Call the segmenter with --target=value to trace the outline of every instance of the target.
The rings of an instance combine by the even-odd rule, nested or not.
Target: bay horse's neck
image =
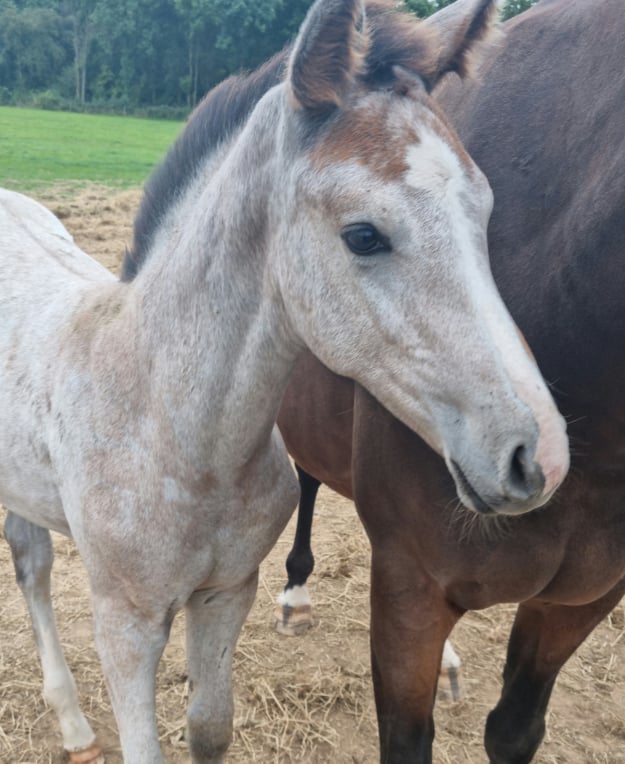
[[[230,148],[210,164],[211,182],[202,189],[190,188],[167,228],[158,238],[145,266],[131,286],[137,298],[140,341],[158,389],[162,391],[165,415],[172,420],[189,459],[202,461],[208,457],[245,464],[270,436],[289,374],[301,347],[290,330],[272,273],[270,214],[273,164],[274,140],[267,129],[254,131],[254,125],[248,125]],[[205,178],[205,170],[197,174]]]

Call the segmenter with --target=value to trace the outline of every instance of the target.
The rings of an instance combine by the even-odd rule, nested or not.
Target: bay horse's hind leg
[[[297,473],[301,490],[296,531],[293,546],[287,558],[286,565],[288,580],[284,589],[277,598],[277,606],[274,611],[274,628],[281,634],[288,636],[298,636],[306,632],[312,625],[312,603],[306,583],[314,567],[314,558],[311,546],[311,534],[316,496],[321,483],[296,464]]]
[[[545,714],[555,681],[562,666],[602,619],[617,605],[625,591],[625,581],[622,581],[601,599],[583,606],[564,606],[535,602],[523,603],[519,606],[509,640],[502,693],[498,704],[488,717],[485,735],[485,745],[491,764],[524,764],[531,761],[543,738],[545,730]]]
[[[18,584],[26,601],[31,619],[43,673],[43,695],[58,717],[61,728],[64,748],[68,751],[71,761],[77,764],[95,764],[105,761],[95,741],[95,735],[79,707],[75,682],[65,660],[59,640],[51,599],[50,578],[53,561],[53,549],[49,531],[9,512],[4,525],[4,534],[11,549]]]
[[[257,587],[258,570],[244,582],[234,589],[214,593],[209,590],[195,591],[186,604],[186,628],[189,687],[188,726],[189,744],[193,762],[197,764],[220,764],[231,741],[233,724],[232,667],[234,652],[241,628],[253,603]]]
[[[449,639],[445,641],[439,676],[439,681],[437,687],[437,700],[459,702],[464,696],[464,692],[461,674],[461,660]]]

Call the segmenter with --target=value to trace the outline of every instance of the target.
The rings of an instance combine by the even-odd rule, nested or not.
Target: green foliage
[[[108,102],[111,108],[127,111],[165,105],[172,107],[191,106],[212,86],[233,72],[254,68],[276,52],[292,37],[312,0],[0,0],[0,91],[3,103],[69,104],[80,110]]]
[[[456,0],[404,0],[404,4],[405,8],[420,17],[426,17],[455,1]],[[502,8],[501,18],[505,20],[526,10],[536,3],[538,0],[506,0]]]
[[[429,16],[438,10],[450,4],[455,0],[404,0],[404,5],[406,9],[422,18]]]
[[[130,117],[86,115],[4,107],[0,107],[0,185],[21,190],[29,190],[47,183],[70,182],[85,180],[116,186],[130,186],[142,183],[173,141],[181,126],[179,122],[149,120]]]
[[[528,9],[539,0],[507,0],[502,11],[502,19],[506,20]]]
[[[63,20],[59,13],[53,8],[25,7],[19,8],[12,3],[5,2],[0,8],[0,83],[6,87],[12,84],[14,90],[20,91],[46,86],[51,71],[59,70],[70,58],[70,51],[67,42]]]
[[[192,107],[207,90],[229,74],[256,67],[284,46],[295,34],[312,0],[0,0],[0,103],[37,105],[51,109],[66,108],[127,113],[167,106],[176,109]],[[420,16],[427,16],[449,4],[454,0],[404,0],[404,7]],[[502,15],[507,18],[529,7],[534,0],[507,0]]]

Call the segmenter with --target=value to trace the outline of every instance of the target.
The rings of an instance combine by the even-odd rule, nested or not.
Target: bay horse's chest
[[[441,582],[449,599],[464,608],[479,609],[503,601],[518,602],[535,599],[566,605],[579,605],[599,599],[625,576],[625,482],[613,482],[611,486],[598,478],[594,483],[577,481],[574,474],[562,489],[555,505],[530,517],[514,519],[498,538],[459,543],[452,567],[441,565],[445,577]]]

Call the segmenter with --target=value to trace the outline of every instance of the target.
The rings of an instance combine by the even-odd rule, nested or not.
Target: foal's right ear
[[[320,113],[341,105],[362,66],[367,47],[364,5],[363,0],[317,0],[309,11],[302,25],[291,55],[287,79],[294,107]]]

